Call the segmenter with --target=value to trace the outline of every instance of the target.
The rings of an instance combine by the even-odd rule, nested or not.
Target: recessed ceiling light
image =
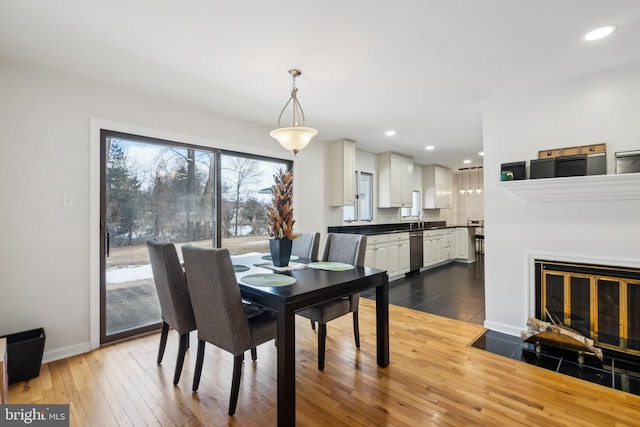
[[[425,150],[434,150],[435,147],[431,145],[429,145],[425,147]]]
[[[583,39],[587,41],[593,41],[601,39],[606,37],[610,35],[618,28],[614,25],[607,25],[609,26],[604,26],[593,30],[584,35]]]
[[[385,133],[386,136],[394,136],[396,135],[396,131],[394,130],[387,130]]]
[[[484,152],[482,151],[477,154],[480,156],[484,156]]]
[[[464,160],[463,162],[464,164],[468,164],[471,163],[471,160]]]

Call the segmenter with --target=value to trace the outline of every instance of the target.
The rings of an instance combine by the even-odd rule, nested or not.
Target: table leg
[[[295,426],[296,404],[295,399],[296,395],[295,372],[295,312],[284,305],[278,308],[277,339],[277,420],[278,426]]]
[[[389,312],[388,310],[389,300],[388,280],[385,274],[384,283],[376,288],[376,326],[377,348],[377,364],[382,367],[388,366],[389,362]]]

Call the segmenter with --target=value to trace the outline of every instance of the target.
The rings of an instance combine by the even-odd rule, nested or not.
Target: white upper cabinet
[[[437,165],[427,165],[423,167],[423,208],[427,209],[442,208],[453,208],[453,175],[451,170]]]
[[[355,142],[347,139],[340,140],[329,143],[329,156],[328,160],[329,166],[329,206],[345,206],[354,205],[355,201],[356,188],[355,161]]]
[[[413,179],[413,159],[393,153],[387,152],[378,154],[377,159],[378,187],[378,208],[390,208],[411,207],[412,203]]]

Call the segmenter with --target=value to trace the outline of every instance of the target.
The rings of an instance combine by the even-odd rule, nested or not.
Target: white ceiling
[[[482,145],[482,102],[489,98],[551,84],[640,61],[640,0],[325,0],[321,1],[253,0],[57,0],[0,0],[0,62],[37,66],[132,90],[274,128],[292,83],[285,71],[295,67],[304,73],[297,81],[299,99],[306,113],[307,125],[319,129],[318,142],[350,137],[359,149],[372,152],[395,151],[413,157],[418,164],[438,163],[453,168],[463,167],[464,158],[480,165]],[[620,29],[609,38],[591,44],[580,39],[586,31],[607,24],[617,24]],[[383,136],[386,129],[396,129],[396,137]],[[435,145],[435,151],[424,151],[425,145]],[[277,143],[265,134],[265,143]]]

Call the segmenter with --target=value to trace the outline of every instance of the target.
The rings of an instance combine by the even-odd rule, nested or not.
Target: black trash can
[[[45,344],[46,336],[44,328],[40,328],[8,335],[0,338],[7,338],[7,362],[8,382],[11,384],[33,378],[39,376],[40,372]]]

